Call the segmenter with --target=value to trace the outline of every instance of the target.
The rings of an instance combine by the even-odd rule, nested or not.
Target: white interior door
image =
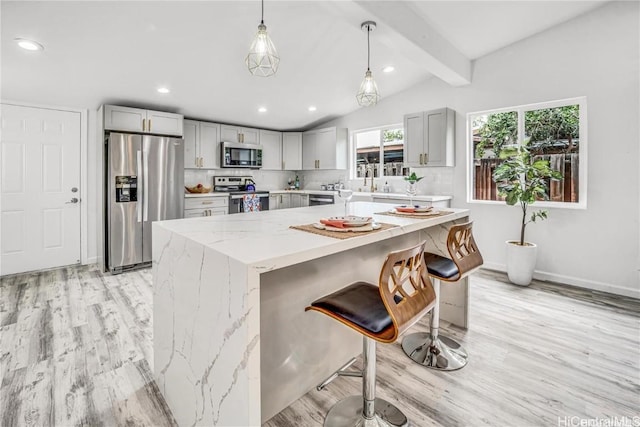
[[[11,274],[80,263],[80,165],[81,113],[2,104],[0,112],[0,160],[1,170],[0,197],[0,275]]]

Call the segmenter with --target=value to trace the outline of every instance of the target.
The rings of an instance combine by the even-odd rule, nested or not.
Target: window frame
[[[517,143],[521,144],[525,135],[525,113],[528,111],[574,105],[579,105],[579,133],[580,137],[579,152],[580,165],[579,174],[579,201],[575,203],[568,202],[536,201],[534,206],[544,208],[575,209],[587,209],[588,180],[587,182],[588,151],[587,101],[586,96],[572,98],[493,109],[467,113],[466,117],[467,123],[467,160],[466,164],[467,182],[467,204],[505,205],[506,201],[492,200],[480,200],[474,199],[474,161],[475,157],[473,139],[473,117],[487,114],[509,112],[516,112],[518,117],[517,138]]]
[[[365,128],[351,131],[350,136],[349,165],[349,172],[350,180],[362,179],[362,177],[357,177],[356,161],[357,159],[357,134],[375,131],[380,131],[380,136],[379,143],[380,157],[381,161],[377,163],[377,172],[378,176],[374,179],[391,178],[398,178],[403,176],[401,175],[384,175],[384,167],[382,166],[384,163],[383,134],[385,130],[391,130],[402,129],[403,133],[403,164],[404,166],[405,138],[405,132],[404,125],[401,121],[401,123]]]

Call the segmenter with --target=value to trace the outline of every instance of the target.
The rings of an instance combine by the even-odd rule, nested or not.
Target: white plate
[[[333,221],[344,221],[344,225],[350,227],[357,227],[366,225],[371,223],[372,219],[369,217],[347,216],[340,216],[338,217],[331,217],[326,219]]]
[[[319,223],[314,223],[313,226],[314,227],[321,230],[335,231],[344,232],[350,232],[348,231],[357,232],[363,232],[376,230],[382,227],[379,223],[373,223],[366,225],[358,227],[338,228],[327,226],[323,224]]]
[[[413,206],[407,205],[399,205],[401,206],[396,206],[396,208],[414,208],[414,212],[418,213],[423,212],[427,212],[433,209],[432,206],[414,205]]]

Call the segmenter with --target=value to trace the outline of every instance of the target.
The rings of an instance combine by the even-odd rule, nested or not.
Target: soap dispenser
[[[389,186],[387,181],[385,181],[385,183],[383,187],[383,192],[385,193],[389,193],[390,191],[390,186]]]

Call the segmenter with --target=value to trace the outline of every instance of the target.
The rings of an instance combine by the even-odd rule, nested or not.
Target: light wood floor
[[[470,354],[469,365],[460,371],[445,373],[428,370],[409,361],[398,344],[378,346],[378,395],[399,405],[414,426],[559,426],[566,417],[609,419],[627,417],[630,427],[634,416],[640,416],[640,302],[559,285],[535,283],[527,289],[509,285],[502,274],[482,272],[471,278],[471,328],[467,331],[445,325],[442,332],[462,341]],[[71,426],[80,425],[165,426],[176,425],[152,378],[152,287],[149,269],[115,276],[101,274],[94,265],[10,277],[0,280],[0,426]],[[269,426],[322,426],[323,416],[338,399],[361,391],[357,378],[339,378],[323,392],[311,391],[264,425]],[[426,318],[415,330],[427,330]]]

